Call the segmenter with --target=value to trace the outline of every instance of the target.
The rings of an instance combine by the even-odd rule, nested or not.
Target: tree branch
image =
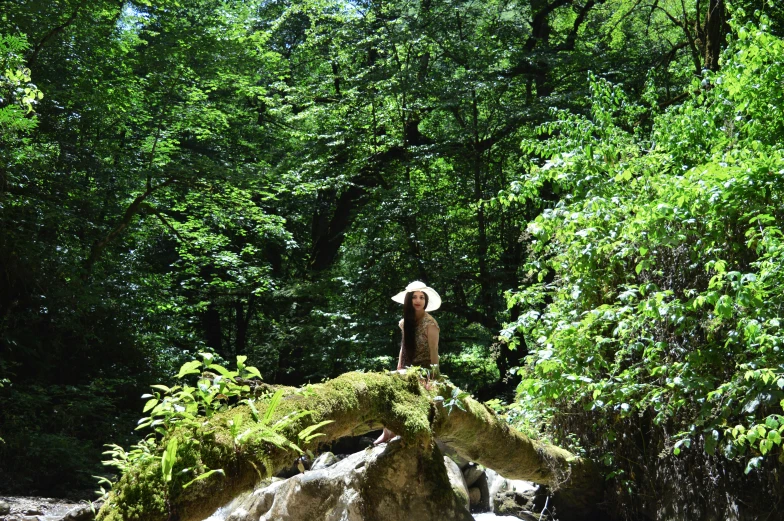
[[[643,0],[637,0],[635,4],[622,16],[618,20],[607,33],[608,35],[612,34],[619,25],[629,16],[634,12],[637,7],[641,4]]]
[[[87,280],[92,272],[92,268],[108,245],[122,233],[130,224],[133,219],[143,208],[145,200],[156,191],[172,184],[176,181],[176,178],[171,178],[155,186],[148,186],[145,192],[136,197],[133,202],[129,205],[120,221],[108,235],[95,243],[91,249],[90,255],[85,261],[82,279]]]
[[[34,48],[30,58],[28,61],[28,67],[32,69],[33,66],[37,59],[39,54],[45,43],[56,35],[64,30],[74,22],[80,10],[84,4],[80,3],[66,21],[60,25],[53,28],[38,42]]]
[[[552,4],[548,4],[535,14],[531,22],[532,29],[532,33],[526,42],[524,47],[529,52],[534,49],[541,38],[540,30],[547,26],[547,17],[557,8],[567,5],[572,4],[574,0],[555,0]]]
[[[566,41],[555,49],[558,51],[569,51],[574,50],[577,34],[579,29],[586,19],[588,13],[598,2],[594,0],[589,0],[583,7],[578,14],[578,15],[574,22],[573,27],[567,36]],[[604,3],[604,0],[599,0],[598,3]],[[638,5],[641,0],[638,0]]]
[[[158,217],[162,224],[168,228],[180,241],[186,244],[190,242],[182,236],[173,226],[162,214],[157,208],[150,204],[146,202],[142,204],[142,208],[148,211],[154,215]]]

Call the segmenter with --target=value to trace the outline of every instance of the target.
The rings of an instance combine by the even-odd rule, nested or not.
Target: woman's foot
[[[374,441],[374,445],[378,446],[377,445],[388,442],[390,440],[395,436],[393,432],[386,428],[384,428],[382,434]]]

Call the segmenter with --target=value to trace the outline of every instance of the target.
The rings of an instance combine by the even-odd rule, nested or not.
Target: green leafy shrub
[[[512,342],[514,330],[524,330],[530,349],[518,407],[545,423],[553,422],[552,435],[563,443],[567,432],[579,432],[592,455],[604,462],[618,492],[639,492],[655,472],[657,458],[686,457],[684,451],[704,451],[703,462],[718,456],[729,463],[740,460],[747,474],[768,458],[783,458],[784,338],[782,308],[784,301],[784,113],[784,42],[765,31],[763,26],[736,26],[737,37],[725,53],[722,71],[695,82],[691,100],[658,116],[649,135],[639,131],[644,108],[630,103],[620,88],[593,77],[591,117],[558,112],[553,122],[538,129],[548,140],[533,139],[522,144],[524,150],[547,161],[532,164],[530,172],[502,201],[531,198],[547,183],[564,196],[529,225],[532,255],[526,268],[533,283],[508,297],[528,310],[506,332]]]
[[[264,443],[301,455],[305,453],[303,447],[322,434],[317,430],[332,421],[328,420],[310,425],[301,430],[293,442],[282,434],[284,429],[313,412],[307,410],[295,411],[273,421],[273,416],[283,396],[283,388],[273,392],[258,385],[261,375],[256,367],[245,365],[247,356],[236,356],[237,369],[232,371],[217,363],[212,353],[200,353],[201,360],[191,360],[182,365],[176,378],[185,379],[197,375],[196,385],[185,383],[171,387],[159,384],[153,385],[154,393],[142,396],[147,399],[143,411],[149,415],[139,420],[137,429],[153,429],[150,434],[127,451],[117,444],[110,444],[105,452],[110,457],[104,464],[118,469],[123,476],[143,474],[156,467],[158,475],[145,486],[159,481],[164,487],[155,494],[157,508],[170,508],[172,498],[182,494],[193,484],[225,472],[220,468],[210,468],[202,449],[205,426],[219,413],[224,413],[220,425],[206,429],[214,437],[218,431],[226,431],[232,440],[235,452],[241,452],[246,445]],[[111,481],[99,476],[99,488],[97,493],[107,498],[109,491],[102,485],[111,485]],[[239,405],[247,406],[251,415],[230,414],[231,409]],[[265,403],[262,414],[256,403]]]
[[[36,120],[24,117],[33,112],[35,106],[43,97],[43,93],[31,81],[31,70],[25,66],[23,56],[29,45],[24,35],[17,36],[0,34],[0,142],[5,141],[7,137],[12,136],[16,133],[23,133],[35,128]]]
[[[481,345],[473,344],[464,347],[461,351],[446,353],[440,358],[440,364],[444,372],[450,375],[451,379],[459,386],[473,392],[490,387],[499,380],[500,375],[493,355],[487,347]]]

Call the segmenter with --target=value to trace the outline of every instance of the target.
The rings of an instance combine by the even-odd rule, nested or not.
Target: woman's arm
[[[404,360],[403,345],[404,343],[402,338],[401,340],[401,345],[398,362],[397,367],[398,371],[404,368]],[[404,330],[404,319],[400,319],[399,323],[399,327],[403,336],[405,335]]]
[[[427,336],[430,354],[431,365],[435,365],[438,366],[439,362],[438,348],[439,338],[439,329],[437,325],[432,324],[427,327]]]

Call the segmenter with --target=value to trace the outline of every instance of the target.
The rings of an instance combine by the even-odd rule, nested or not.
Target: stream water
[[[495,521],[502,520],[515,521],[519,521],[519,519],[515,517],[511,516],[500,516],[493,513],[480,513],[472,515],[476,521]]]
[[[60,519],[69,511],[76,507],[83,506],[86,502],[76,502],[59,499],[32,497],[4,497],[0,496],[0,501],[4,501],[8,503],[11,508],[11,513],[5,516],[0,514],[0,520],[4,518],[9,519],[36,518],[40,521],[56,521]],[[473,515],[475,521],[519,521],[518,518],[510,516],[501,516],[491,513],[478,513]]]

